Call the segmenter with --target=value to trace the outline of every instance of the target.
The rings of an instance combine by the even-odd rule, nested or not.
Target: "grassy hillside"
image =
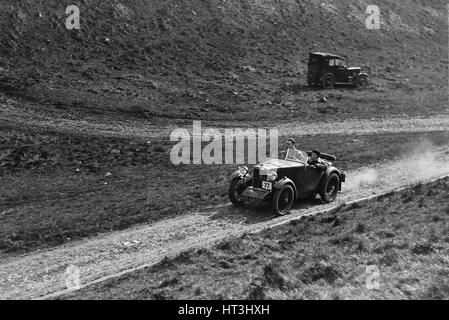
[[[427,185],[419,185],[408,190],[365,203],[344,208],[337,212],[303,219],[257,234],[226,240],[212,248],[195,250],[184,253],[173,259],[167,259],[157,265],[92,286],[64,297],[71,299],[271,299],[447,299],[449,295],[449,273],[447,268],[449,248],[448,217],[449,182],[447,178]],[[368,267],[377,266],[378,276],[370,278],[377,281],[378,286],[368,278],[373,275]]]
[[[276,108],[283,117],[292,113],[292,105],[310,103],[313,99],[291,97],[303,89],[307,56],[311,50],[332,51],[345,55],[356,64],[372,66],[379,77],[396,78],[395,89],[402,90],[411,82],[417,85],[447,86],[447,25],[445,1],[399,1],[387,0],[380,3],[382,25],[379,31],[367,30],[364,23],[366,6],[372,3],[364,0],[334,1],[220,0],[207,1],[193,0],[115,0],[111,1],[5,0],[0,6],[0,91],[9,95],[21,96],[44,105],[48,109],[67,109],[81,112],[116,111],[141,117],[201,118],[205,119],[248,118],[247,110],[260,110],[266,115]],[[77,4],[81,11],[81,30],[65,30],[65,7],[70,4]],[[433,80],[429,73],[437,70],[438,74]],[[303,109],[295,115],[303,115]]]

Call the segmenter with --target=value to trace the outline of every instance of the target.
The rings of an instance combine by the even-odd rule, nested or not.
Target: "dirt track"
[[[7,103],[2,103],[0,109],[0,121],[34,127],[49,129],[64,132],[76,132],[96,136],[100,135],[109,136],[156,140],[168,140],[171,132],[180,127],[167,121],[163,128],[159,123],[150,125],[147,121],[127,120],[104,116],[100,120],[86,116],[82,118],[73,116],[67,113],[60,113],[56,115],[38,111],[33,108],[18,104],[12,100]],[[312,135],[321,132],[329,134],[359,134],[382,133],[420,132],[441,131],[449,129],[449,113],[430,117],[396,117],[365,120],[350,120],[338,122],[321,122],[307,123],[300,121],[293,121],[286,123],[272,123],[262,126],[268,129],[278,128],[280,136],[289,135]],[[182,127],[192,132],[192,124]],[[235,124],[230,124],[228,128],[234,128]]]
[[[278,218],[272,216],[267,207],[247,206],[238,210],[229,205],[223,206],[173,219],[167,220],[148,226],[143,226],[109,234],[21,257],[8,259],[0,264],[0,299],[38,298],[65,290],[66,286],[65,277],[66,268],[70,265],[80,267],[81,285],[131,269],[151,265],[158,262],[167,256],[172,256],[188,249],[210,245],[223,238],[248,232],[254,232],[303,215],[330,208],[336,205],[324,205],[307,203],[298,203],[290,215]],[[380,193],[445,174],[449,174],[449,147],[444,147],[390,164],[360,170],[348,173],[348,180],[338,200],[337,205],[353,200]]]

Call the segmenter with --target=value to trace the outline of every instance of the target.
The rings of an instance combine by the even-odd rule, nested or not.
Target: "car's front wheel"
[[[272,202],[273,200],[272,205],[274,214],[279,215],[283,215],[288,214],[294,202],[295,198],[294,190],[292,186],[290,185],[285,185],[280,189],[276,190]]]
[[[358,89],[363,89],[367,87],[368,85],[368,78],[365,76],[360,76],[362,77],[358,77],[355,83],[355,87]]]
[[[321,187],[320,194],[320,195],[322,199],[325,203],[329,203],[335,201],[336,198],[338,193],[340,184],[340,180],[339,176],[335,173],[332,173],[327,179]]]
[[[242,206],[245,202],[242,196],[241,195],[245,189],[247,187],[246,186],[243,180],[238,178],[234,178],[231,182],[229,189],[229,197],[234,206]]]

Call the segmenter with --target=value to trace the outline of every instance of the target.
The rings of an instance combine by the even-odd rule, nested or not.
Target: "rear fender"
[[[342,182],[343,178],[342,175],[338,169],[332,166],[329,166],[323,175],[320,182],[318,189],[320,189],[326,182],[329,177],[332,173],[336,173],[339,177],[340,182],[339,185],[339,191],[341,191],[342,186]]]
[[[286,177],[284,177],[284,178],[280,180],[274,184],[274,188],[279,189],[283,188],[284,186],[288,184],[292,186],[294,190],[295,195],[295,199],[299,198],[298,197],[298,194],[297,189],[293,181],[290,179]]]
[[[324,79],[325,78],[328,76],[331,76],[335,78],[335,75],[334,74],[329,72],[330,73],[326,73],[320,78],[320,82],[322,82]]]

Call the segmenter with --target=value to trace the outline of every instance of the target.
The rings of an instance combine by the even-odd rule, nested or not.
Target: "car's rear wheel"
[[[333,89],[335,85],[335,80],[334,76],[330,75],[327,75],[322,81],[322,85],[323,89]]]
[[[335,201],[336,198],[338,193],[340,184],[340,180],[339,176],[335,173],[332,173],[327,179],[321,187],[320,194],[320,195],[322,199],[325,203],[329,203]]]
[[[280,189],[276,190],[272,201],[272,205],[274,214],[279,215],[283,215],[288,214],[293,204],[295,199],[295,195],[293,187],[290,185],[285,185]]]
[[[247,187],[246,186],[243,180],[238,178],[234,178],[231,182],[229,189],[229,197],[234,206],[242,206],[245,202],[242,196],[241,195],[245,189]]]

